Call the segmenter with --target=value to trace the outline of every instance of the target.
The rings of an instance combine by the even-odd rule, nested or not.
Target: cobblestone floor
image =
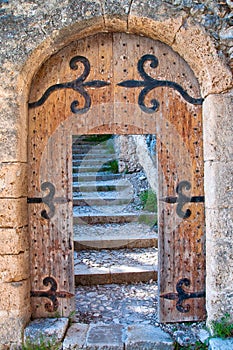
[[[114,284],[91,286],[80,286],[76,288],[76,310],[75,321],[85,323],[97,323],[97,322],[121,324],[125,325],[129,324],[138,323],[158,325],[157,314],[157,283],[153,281],[147,283],[127,284]]]
[[[112,223],[89,225],[77,225],[79,224],[74,225],[74,235],[77,239],[101,239],[99,238],[106,239],[116,239],[120,237],[125,239],[146,238],[154,237],[155,233],[157,233],[157,228],[153,229],[148,225],[136,222],[130,222],[132,223],[117,224]]]
[[[128,266],[149,265],[157,265],[157,249],[152,247],[153,248],[127,249],[108,250],[102,249],[101,251],[91,250],[85,250],[74,253],[74,265],[78,265],[82,264],[86,266],[91,268],[96,267],[103,267],[120,266],[123,264]]]

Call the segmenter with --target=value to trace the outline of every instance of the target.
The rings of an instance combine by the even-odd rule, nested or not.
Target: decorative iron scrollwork
[[[159,107],[159,102],[155,99],[150,100],[151,106],[149,107],[145,105],[145,98],[148,93],[155,88],[160,87],[165,87],[172,88],[178,91],[185,100],[191,104],[200,105],[204,102],[202,98],[194,98],[189,95],[182,87],[182,86],[177,83],[171,81],[165,80],[158,80],[153,78],[146,73],[144,67],[145,62],[150,61],[150,68],[157,68],[159,63],[156,56],[150,54],[146,54],[139,59],[137,68],[139,73],[143,80],[142,81],[136,80],[128,80],[121,82],[117,84],[118,86],[131,88],[140,87],[145,87],[141,91],[138,98],[138,103],[143,112],[148,113],[153,113],[157,111]]]
[[[31,204],[32,203],[44,203],[48,206],[49,210],[49,212],[48,213],[45,209],[41,211],[41,217],[48,220],[52,218],[54,216],[55,212],[55,207],[54,203],[58,203],[62,204],[70,201],[72,200],[60,197],[55,197],[54,199],[55,193],[55,186],[50,182],[45,182],[41,184],[41,190],[44,191],[49,190],[48,194],[46,196],[42,197],[27,198],[27,203]]]
[[[191,185],[189,181],[182,181],[177,185],[176,190],[177,195],[178,193],[178,197],[168,197],[162,198],[159,200],[172,204],[177,203],[176,212],[178,216],[184,219],[189,218],[191,215],[191,211],[192,210],[188,209],[185,211],[183,211],[183,206],[188,203],[199,203],[204,202],[204,196],[195,196],[189,197],[183,193],[183,189],[189,190],[191,189]]]
[[[70,82],[57,84],[52,86],[47,89],[41,98],[37,101],[29,103],[29,108],[34,108],[42,105],[53,92],[57,90],[64,89],[72,89],[78,92],[84,99],[84,106],[80,108],[79,106],[79,102],[76,100],[71,103],[71,111],[76,114],[80,114],[85,113],[90,109],[91,105],[91,98],[89,93],[84,89],[90,87],[98,88],[103,87],[111,83],[99,80],[95,80],[87,82],[84,82],[88,76],[90,72],[90,64],[89,60],[85,57],[81,56],[74,56],[70,61],[70,67],[73,71],[78,69],[77,63],[81,62],[84,67],[84,71],[77,79]]]
[[[57,291],[57,283],[54,277],[48,277],[50,276],[43,278],[43,285],[45,286],[49,286],[50,284],[50,289],[46,291],[31,291],[31,297],[44,297],[50,300],[50,303],[46,303],[45,306],[46,311],[51,312],[55,312],[58,308],[59,305],[58,298],[70,298],[74,296],[74,295],[68,292],[64,291]]]
[[[182,279],[181,279],[177,282],[176,287],[177,293],[168,293],[160,295],[161,298],[172,300],[177,300],[176,307],[177,310],[182,313],[188,313],[190,310],[190,306],[189,304],[183,305],[183,302],[188,299],[198,298],[202,298],[205,297],[205,291],[195,292],[188,292],[183,289],[183,286],[188,287],[189,287],[191,283],[189,279],[188,278],[184,278]]]

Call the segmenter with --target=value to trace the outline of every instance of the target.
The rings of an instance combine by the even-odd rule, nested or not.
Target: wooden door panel
[[[29,205],[31,252],[32,299],[33,317],[51,315],[51,311],[66,315],[72,310],[74,289],[72,233],[72,155],[71,151],[72,135],[91,134],[156,134],[159,169],[158,179],[159,219],[159,295],[160,321],[167,322],[190,320],[199,320],[205,318],[205,260],[204,245],[205,235],[204,220],[203,159],[201,103],[199,87],[192,71],[183,59],[165,44],[147,38],[120,33],[101,33],[72,43],[51,57],[40,68],[33,81],[29,102]],[[48,203],[52,208],[52,215],[47,215],[49,210]],[[54,190],[54,195],[51,200],[49,193]]]

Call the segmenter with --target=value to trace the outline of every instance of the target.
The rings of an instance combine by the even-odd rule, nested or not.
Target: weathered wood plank
[[[183,181],[190,183],[190,189],[181,188],[183,194],[190,197],[204,195],[203,184],[202,126],[201,107],[186,101],[181,95],[177,83],[191,96],[196,98],[200,96],[198,84],[190,68],[176,53],[165,44],[142,37],[119,33],[103,33],[71,43],[51,57],[39,70],[32,85],[30,103],[40,100],[47,89],[47,95],[42,103],[29,109],[29,198],[45,196],[49,193],[41,190],[41,184],[48,181],[54,184],[56,192],[54,196],[68,200],[55,202],[55,214],[49,221],[41,216],[41,210],[49,210],[45,203],[29,204],[31,256],[32,291],[49,289],[42,284],[45,277],[53,277],[57,283],[57,291],[74,292],[72,237],[72,195],[72,154],[71,149],[72,135],[107,133],[118,134],[157,134],[157,149],[159,168],[159,249],[160,263],[159,270],[160,320],[166,322],[203,319],[205,315],[205,297],[186,299],[182,305],[190,305],[189,312],[183,312],[177,308],[176,288],[179,281],[186,278],[190,280],[190,286],[180,286],[187,291],[200,292],[205,290],[205,259],[204,246],[205,236],[203,203],[190,202],[184,205],[183,211],[191,210],[190,218],[182,218],[177,213],[178,203],[174,201],[177,186]],[[52,315],[44,309],[46,298],[32,296],[33,317]],[[143,102],[145,108],[138,105],[139,96],[149,80],[168,81],[167,85],[146,89]],[[72,298],[63,298],[59,297],[58,313],[67,315],[72,309]],[[86,70],[86,75],[83,79],[83,86],[76,90],[64,84],[75,82]],[[138,82],[133,87],[117,85],[128,80]],[[89,103],[88,108],[80,113],[74,114],[74,101],[78,101],[75,106],[79,110]],[[154,102],[158,102],[158,110],[152,113],[147,112]],[[109,84],[102,86],[91,86],[91,82],[98,80]],[[149,55],[142,66],[138,72],[138,62],[145,55]],[[81,56],[73,66],[69,64],[76,56]],[[173,197],[173,203],[164,201],[165,197]],[[173,292],[173,298],[163,298]]]

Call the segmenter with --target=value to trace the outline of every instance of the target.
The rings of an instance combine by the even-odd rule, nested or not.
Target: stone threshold
[[[158,270],[157,265],[149,266],[132,266],[123,265],[119,266],[113,266],[108,268],[106,267],[91,268],[84,266],[74,266],[75,282],[76,286],[80,285],[84,286],[100,284],[117,284],[128,283],[147,282],[151,280],[157,281],[158,277]]]
[[[175,348],[174,342],[170,336],[159,328],[151,325],[139,324],[126,325],[114,324],[93,323],[89,324],[79,323],[73,323],[69,328],[69,318],[49,318],[45,319],[40,319],[32,321],[25,329],[24,334],[24,342],[32,344],[39,345],[42,338],[44,344],[49,344],[50,348],[56,344],[60,344],[59,349],[68,350],[80,349],[89,350],[95,349],[114,350],[130,350],[134,349],[141,350],[145,349],[150,350],[158,349],[159,350],[169,350]]]
[[[30,346],[40,346],[42,341],[44,345],[50,346],[48,348],[52,350],[56,345],[56,349],[63,350],[111,350],[172,350],[178,347],[169,334],[163,331],[160,327],[147,324],[134,324],[126,325],[116,324],[92,323],[88,324],[82,323],[74,323],[70,324],[70,319],[62,317],[60,318],[47,318],[31,321],[24,331],[24,344],[30,344]],[[208,350],[233,350],[233,338],[222,339],[220,338],[209,338]],[[199,337],[202,343],[208,338],[208,331],[207,334],[203,340]]]

